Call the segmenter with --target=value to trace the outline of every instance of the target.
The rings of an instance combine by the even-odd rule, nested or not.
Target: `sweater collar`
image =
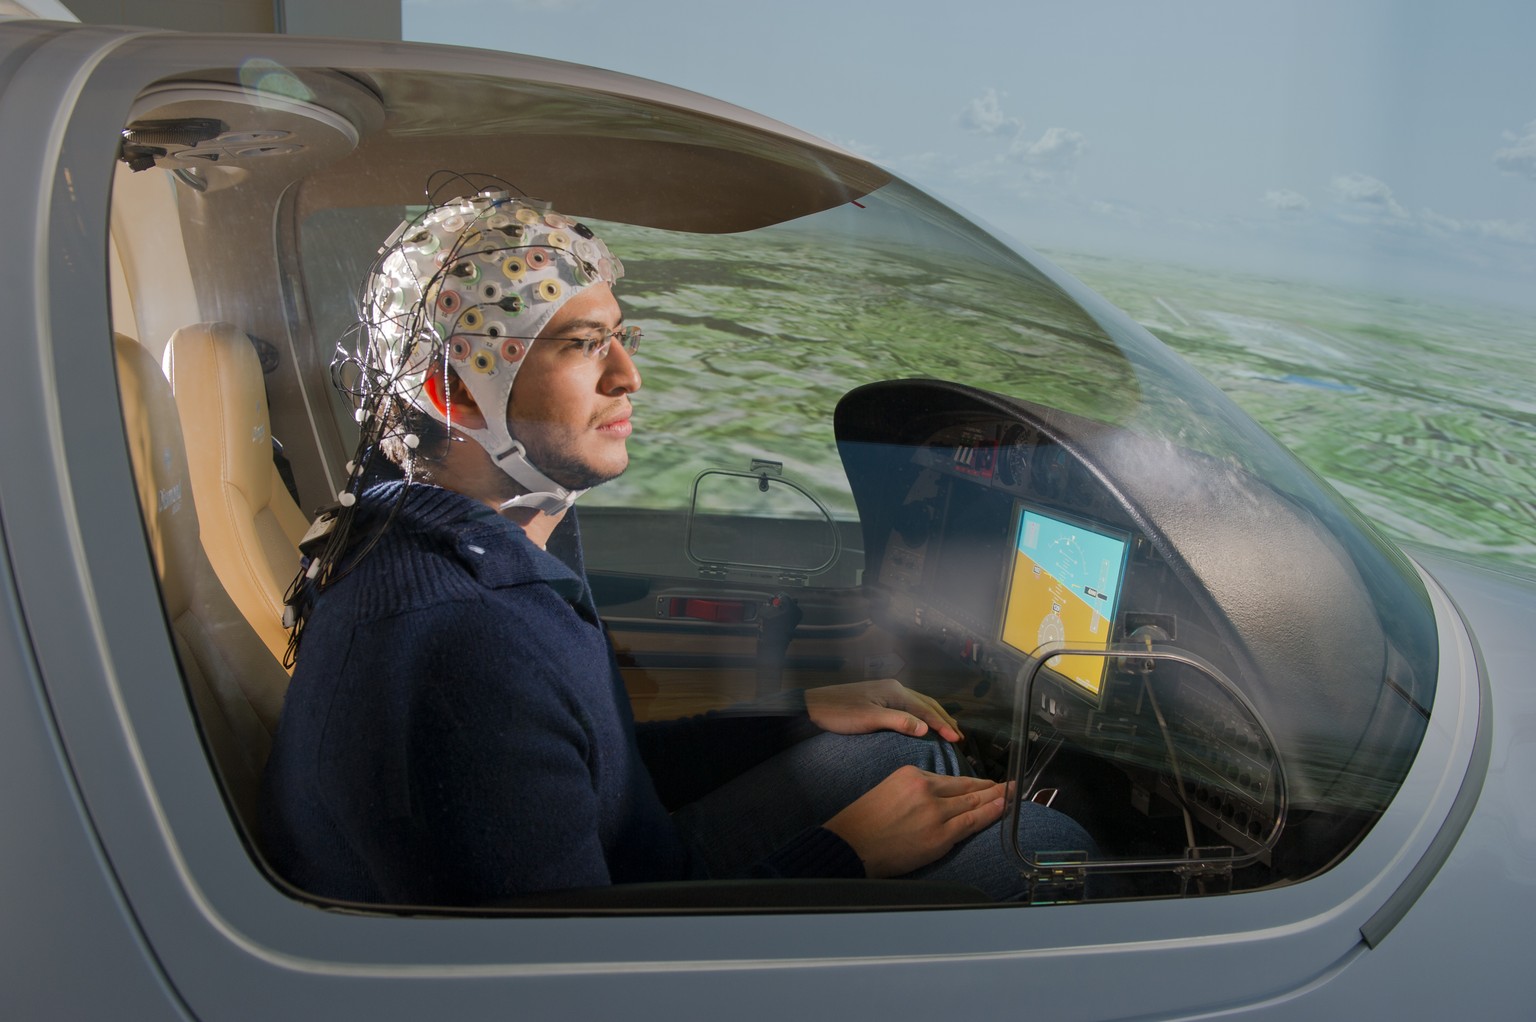
[[[549,584],[575,605],[589,604],[579,533],[573,508],[552,534],[547,551],[534,544],[520,527],[482,503],[457,492],[428,484],[389,480],[367,488],[359,503],[360,518],[372,528],[383,524],[394,510],[396,526],[430,536],[443,547],[453,550],[466,569],[482,585],[492,589],[540,582]]]

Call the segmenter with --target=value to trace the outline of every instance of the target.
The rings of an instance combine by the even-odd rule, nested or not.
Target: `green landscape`
[[[1240,452],[1242,429],[1191,380],[1142,370],[1148,351],[1120,351],[1094,322],[1041,276],[959,241],[837,236],[792,228],[728,236],[685,235],[610,224],[599,229],[629,269],[618,290],[629,320],[647,332],[640,359],[647,385],[637,396],[631,472],[591,494],[590,503],[624,506],[685,505],[694,477],[704,468],[746,469],[753,458],[775,459],[841,517],[854,514],[832,438],[831,413],[841,393],[870,380],[921,375],[952,379],[1170,437],[1220,456],[1229,437]],[[1528,314],[1358,293],[1343,289],[1056,252],[1050,257],[1149,329],[1393,537],[1499,568],[1536,576],[1536,337]]]
[[[1536,577],[1536,318],[1527,312],[1364,293],[1326,286],[1145,264],[1058,252],[1050,257],[1127,312],[1195,365],[1197,369],[1393,537]]]

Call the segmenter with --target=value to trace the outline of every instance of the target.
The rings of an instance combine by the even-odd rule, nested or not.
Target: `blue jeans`
[[[943,775],[970,774],[950,744],[934,738],[917,739],[891,732],[854,736],[819,734],[769,759],[673,814],[673,820],[685,840],[713,878],[745,878],[752,864],[768,855],[803,829],[823,824],[898,768],[908,764]],[[957,882],[975,886],[997,900],[1011,900],[1026,893],[1020,861],[1005,843],[1004,820],[959,843],[939,860],[909,874],[912,878]],[[1060,812],[1027,802],[1020,814],[1021,848],[1037,851],[1097,850],[1093,840],[1076,822]]]

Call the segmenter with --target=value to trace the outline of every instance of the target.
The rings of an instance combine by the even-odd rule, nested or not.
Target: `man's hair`
[[[380,411],[388,420],[378,445],[380,454],[389,462],[416,481],[432,483],[435,466],[446,456],[450,439],[449,431],[443,423],[412,404],[397,396],[391,396],[388,408]],[[415,436],[419,442],[414,449],[408,446],[403,437],[408,435]]]

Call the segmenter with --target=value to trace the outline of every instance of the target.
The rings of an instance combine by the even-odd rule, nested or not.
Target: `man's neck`
[[[564,509],[552,515],[534,509],[522,508],[513,508],[499,513],[521,527],[530,540],[541,549],[545,549],[554,530],[563,519],[568,509]],[[492,508],[498,508],[501,502],[494,500],[486,501]]]
[[[433,482],[485,504],[519,526],[532,542],[544,549],[551,534],[564,517],[566,510],[553,515],[531,508],[512,508],[502,511],[501,507],[507,501],[527,492],[499,469],[477,443],[463,441],[449,444],[445,453],[434,467]]]

